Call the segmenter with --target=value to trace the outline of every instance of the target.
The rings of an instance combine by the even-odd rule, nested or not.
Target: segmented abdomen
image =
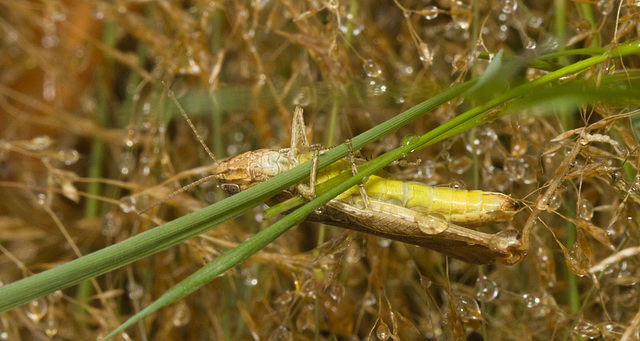
[[[364,187],[368,196],[374,199],[383,201],[442,218],[450,222],[464,226],[479,226],[511,220],[520,207],[511,197],[501,193],[487,192],[476,190],[462,190],[443,187],[434,187],[415,182],[407,182],[375,176],[371,176],[367,181]],[[359,201],[359,194],[356,187],[338,196],[337,200]]]

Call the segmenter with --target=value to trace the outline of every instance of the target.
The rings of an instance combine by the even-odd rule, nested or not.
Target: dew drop
[[[419,45],[419,49],[420,59],[426,66],[430,66],[431,65],[433,61],[434,55],[433,51],[429,45],[423,42],[422,41]]]
[[[507,40],[509,36],[508,31],[508,26],[506,25],[502,25],[499,27],[499,31],[497,32],[497,36],[498,40],[502,41],[506,41]]]
[[[226,150],[228,155],[236,155],[238,151],[238,146],[233,144],[230,145],[229,144]]]
[[[478,129],[475,135],[475,138],[473,142],[476,149],[476,153],[481,152],[487,152],[493,149],[495,142],[499,139],[494,129],[485,126]]]
[[[536,294],[528,293],[523,295],[523,302],[524,302],[529,314],[534,318],[538,319],[542,318],[546,316],[551,312],[550,307],[552,303],[552,299],[549,294],[543,292],[542,296]]]
[[[58,320],[54,318],[48,318],[45,323],[45,327],[44,328],[45,334],[51,338],[57,334],[58,333],[59,325]]]
[[[384,94],[387,90],[387,86],[383,83],[372,79],[367,84],[367,88],[366,88],[368,97],[369,96],[379,96]]]
[[[338,303],[339,303],[344,296],[345,294],[345,290],[344,286],[340,283],[339,282],[335,282],[328,288],[328,292],[331,298]]]
[[[367,306],[372,306],[376,304],[377,300],[375,296],[372,292],[368,291],[367,291],[364,297],[364,305]]]
[[[537,307],[540,303],[541,301],[539,297],[533,294],[530,294],[528,293],[523,295],[523,301],[525,304],[527,308],[533,308]]]
[[[133,300],[137,300],[141,298],[143,296],[144,290],[142,286],[134,282],[132,282],[127,285],[128,297]]]
[[[593,204],[588,200],[582,198],[579,202],[577,211],[578,211],[577,215],[579,219],[590,220],[591,220],[594,214]]]
[[[132,128],[128,128],[125,133],[125,135],[123,139],[126,146],[130,148],[131,147],[138,143],[139,139],[140,138],[137,130]]]
[[[548,38],[544,45],[544,50],[553,51],[557,50],[559,46],[559,44],[557,38],[553,37],[549,37],[551,38]]]
[[[525,139],[521,138],[513,138],[511,142],[511,155],[515,157],[521,157],[526,153],[527,149],[527,142]]]
[[[368,77],[376,78],[382,75],[382,70],[379,64],[377,63],[372,59],[369,59],[364,62],[363,67],[363,68],[365,72]]]
[[[402,139],[401,144],[402,146],[406,146],[418,140],[419,138],[419,136],[411,134],[406,136]]]
[[[351,32],[353,36],[357,36],[363,32],[365,27],[362,23],[356,22],[355,22]],[[347,34],[348,30],[349,32],[350,26],[348,25],[340,25],[340,30],[343,34]]]
[[[502,12],[506,14],[510,14],[515,12],[518,4],[516,0],[503,0],[503,3]]]
[[[533,50],[536,49],[537,45],[536,41],[533,39],[529,37],[528,36],[525,40],[525,48],[529,50]]]
[[[464,30],[467,30],[470,26],[471,21],[473,16],[472,15],[471,7],[461,1],[456,1],[453,5],[451,12],[451,16],[454,22],[458,25]]]
[[[37,199],[37,203],[40,205],[47,205],[49,201],[48,198],[45,194],[41,193],[40,193],[36,195]]]
[[[50,102],[56,99],[56,80],[52,73],[47,72],[45,75],[42,88],[42,96],[46,101]]]
[[[0,317],[0,340],[2,341],[19,340],[19,338],[14,333],[15,328],[13,328],[13,327],[9,321],[1,316]]]
[[[49,148],[53,142],[53,140],[49,137],[45,135],[41,136],[38,136],[30,140],[30,141],[25,147],[28,149],[33,151],[42,150]]]
[[[254,215],[254,220],[258,223],[259,223],[263,222],[264,218],[264,216],[263,212],[259,212]]]
[[[59,43],[60,39],[59,38],[56,34],[47,34],[41,38],[41,43],[42,47],[47,48],[51,48],[56,47]]]
[[[243,269],[240,274],[244,284],[251,287],[255,286],[258,284],[258,280],[250,269]]]
[[[640,175],[636,175],[632,184],[630,184],[629,189],[630,194],[636,193],[636,194],[640,193]]]
[[[544,22],[543,18],[539,16],[531,16],[527,22],[527,24],[530,28],[535,29],[539,29],[542,25]]]
[[[71,165],[77,162],[78,161],[80,156],[78,151],[73,149],[69,149],[71,150],[64,150],[58,151],[56,158],[61,161],[66,165]]]
[[[580,321],[574,328],[573,332],[580,337],[588,338],[592,339],[597,337],[600,336],[600,332],[597,327],[590,323],[585,321]]]
[[[391,336],[391,332],[387,324],[383,322],[382,321],[378,327],[377,327],[376,331],[376,335],[378,339],[383,341],[388,340]]]
[[[48,296],[52,303],[54,303],[59,302],[63,295],[61,290],[57,290]]]
[[[439,9],[435,6],[428,6],[424,8],[420,13],[422,15],[428,20],[432,20],[437,18],[439,13]]]
[[[462,320],[467,321],[478,321],[482,320],[482,317],[479,305],[478,305],[477,301],[470,297],[465,295],[462,295],[456,299],[456,304],[457,314]]]
[[[619,323],[613,322],[607,322],[596,325],[603,336],[605,340],[616,340],[622,336],[627,328]],[[635,337],[631,337],[638,340],[638,334],[636,331]]]
[[[485,276],[479,276],[476,282],[477,286],[476,298],[481,301],[485,302],[489,302],[494,300],[498,295],[499,291],[497,285],[494,281],[490,280]]]
[[[191,312],[189,308],[185,303],[181,301],[178,305],[174,311],[172,319],[172,322],[175,327],[180,327],[184,326],[188,324],[191,318]]]
[[[613,9],[613,1],[611,0],[600,0],[599,2],[598,0],[597,7],[598,9],[601,13],[604,16],[608,15]]]
[[[311,96],[311,91],[310,87],[306,86],[303,86],[295,96],[293,100],[293,105],[304,107],[309,105],[310,104],[312,95]]]
[[[132,196],[128,196],[121,199],[119,205],[120,209],[125,213],[130,213],[136,211],[137,207],[136,206],[137,203],[135,198]]]
[[[522,179],[525,173],[524,162],[522,162],[522,159],[510,157],[505,160],[504,168],[506,173],[508,174],[511,181],[518,181]]]
[[[242,33],[242,36],[244,40],[250,40],[254,38],[255,36],[255,29],[248,29]],[[191,60],[190,61],[191,63]]]
[[[34,322],[38,322],[44,317],[48,310],[48,303],[45,298],[38,298],[28,303],[25,308],[25,313],[30,320]]]

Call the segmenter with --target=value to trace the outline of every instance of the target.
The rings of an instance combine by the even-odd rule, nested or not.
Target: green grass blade
[[[85,279],[95,277],[167,248],[204,232],[224,222],[234,218],[265,201],[276,194],[309,176],[311,163],[307,162],[267,181],[215,204],[135,236],[116,244],[57,267],[4,286],[0,288],[0,312],[6,311],[53,292],[76,284]],[[460,95],[476,82],[472,80],[450,89],[418,105],[354,138],[353,145],[357,149],[386,135],[436,107]],[[322,168],[346,156],[349,150],[345,143],[320,156],[318,166]]]

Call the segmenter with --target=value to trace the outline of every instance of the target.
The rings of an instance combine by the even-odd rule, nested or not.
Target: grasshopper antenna
[[[189,189],[214,179],[218,178],[218,174],[213,174],[200,179],[185,186],[175,191],[161,199],[157,200],[139,211],[138,214],[142,214],[157,206],[174,197],[181,193],[182,193]]]
[[[190,119],[183,108],[177,100],[173,92],[163,80],[162,84],[165,88],[168,96],[177,107],[181,115],[186,121],[195,135],[199,142],[204,148],[209,156],[216,165],[220,163],[218,160],[208,147],[197,130],[195,126]],[[185,191],[201,184],[218,178],[218,174],[213,174],[200,179],[175,191],[167,196],[152,203],[138,212],[138,214],[142,214]]]
[[[209,156],[214,162],[215,164],[219,164],[218,160],[205,143],[201,136],[198,133],[196,128],[176,98],[173,91],[168,87],[163,80],[162,83],[166,90],[168,96],[173,102],[177,107],[179,111],[182,116],[187,122],[194,133],[196,137],[200,143],[204,148]]]

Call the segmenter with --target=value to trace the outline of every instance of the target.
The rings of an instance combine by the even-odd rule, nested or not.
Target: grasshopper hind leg
[[[364,208],[363,213],[371,215],[373,214],[369,198],[365,190],[363,181],[358,184],[358,190],[363,202]],[[346,142],[349,148],[349,155],[352,173],[354,176],[358,174],[358,170],[355,161],[355,154],[353,150],[352,144],[350,139],[347,139]]]
[[[325,149],[322,145],[316,144],[310,144],[309,139],[306,133],[306,126],[304,120],[303,113],[303,109],[300,107],[296,107],[294,111],[294,115],[293,119],[291,137],[289,152],[290,156],[294,157],[302,153],[312,151],[321,151]]]
[[[290,148],[288,150],[289,156],[293,158],[304,152],[313,151],[312,164],[310,175],[310,180],[309,185],[298,185],[298,191],[305,197],[309,199],[315,199],[315,187],[317,176],[317,168],[319,152],[324,149],[321,145],[310,145],[306,130],[303,114],[303,110],[301,107],[297,106],[294,111],[291,136]]]

